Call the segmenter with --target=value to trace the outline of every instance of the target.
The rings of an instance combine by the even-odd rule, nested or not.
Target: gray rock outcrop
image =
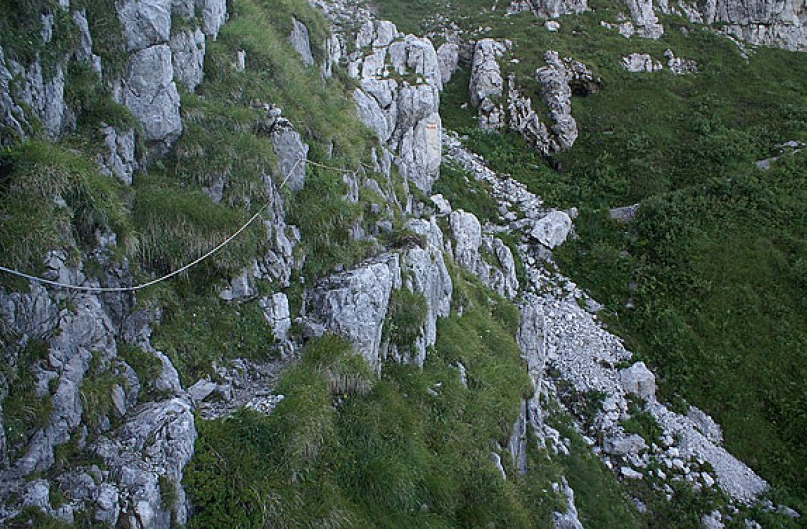
[[[460,210],[452,211],[449,218],[453,242],[454,259],[457,263],[478,277],[481,282],[504,297],[513,298],[518,291],[519,286],[515,271],[515,263],[511,251],[500,239],[487,235],[483,235],[480,223],[473,214]]]
[[[155,45],[167,43],[170,39],[171,27],[172,0],[123,0],[116,6],[119,19],[124,31],[124,35],[128,51],[138,51]]]
[[[676,75],[681,75],[689,73],[697,73],[697,64],[694,60],[679,58],[675,57],[674,53],[668,48],[663,55],[668,59],[667,67]]]
[[[661,70],[663,67],[661,63],[655,60],[648,54],[633,53],[622,57],[620,63],[627,71],[632,73],[647,72],[649,73]]]
[[[587,0],[528,0],[522,3],[528,5],[530,10],[537,16],[543,18],[554,19],[564,15],[574,14],[578,14],[588,10]]]
[[[479,127],[486,130],[494,130],[502,128],[505,124],[502,103],[504,84],[499,63],[506,50],[505,45],[493,39],[482,39],[475,44],[469,88],[471,104],[478,109]]]
[[[561,477],[561,484],[553,484],[553,488],[560,493],[566,498],[566,510],[563,512],[557,512],[553,513],[553,525],[554,529],[583,529],[583,526],[579,520],[577,511],[574,500],[574,492],[568,484],[565,477]]]
[[[396,254],[388,254],[362,264],[351,270],[327,277],[318,284],[308,293],[305,300],[307,324],[312,335],[321,335],[328,331],[341,336],[352,344],[356,353],[361,355],[375,371],[380,370],[380,349],[382,337],[382,327],[387,312],[391,291],[401,287],[400,257]]]
[[[99,490],[98,497],[104,498],[102,513],[104,517],[115,518],[114,511],[118,511],[117,520],[125,520],[129,526],[160,529],[172,527],[172,514],[178,524],[183,525],[187,523],[188,507],[184,491],[181,485],[182,470],[193,454],[196,432],[190,403],[186,397],[176,397],[162,402],[151,402],[139,407],[123,425],[97,440],[91,447],[91,451],[106,462],[116,483],[114,489],[108,487],[102,497]],[[176,497],[174,505],[166,505],[162,498],[164,486],[172,487]]]
[[[174,34],[169,42],[172,53],[172,60],[174,80],[187,90],[193,92],[203,79],[203,68],[206,49],[206,40],[203,32],[198,28],[194,30],[184,29]]]
[[[635,27],[636,34],[643,38],[658,39],[664,32],[663,27],[658,23],[658,19],[655,13],[652,0],[625,0]]]
[[[221,28],[227,19],[227,0],[196,0],[196,8],[201,14],[201,28],[206,36],[214,40],[216,39]]]
[[[427,349],[436,343],[437,335],[437,319],[449,317],[453,288],[452,281],[443,257],[444,242],[442,233],[435,220],[412,219],[407,223],[406,228],[423,237],[425,241],[425,249],[418,246],[404,250],[401,257],[401,268],[404,287],[416,294],[424,295],[427,309],[421,333],[414,345],[414,351],[410,358],[401,355],[397,360],[415,364],[421,368],[425,359]]]
[[[169,45],[156,45],[137,51],[131,55],[124,76],[122,102],[143,126],[144,135],[152,150],[152,154],[159,156],[165,153],[181,134],[183,128],[179,110],[181,102],[174,82],[173,59]]]
[[[293,28],[289,40],[294,49],[299,54],[301,59],[305,65],[310,66],[314,65],[314,59],[311,50],[308,28],[301,22],[295,18],[292,18]]]
[[[453,75],[459,69],[459,45],[454,43],[443,43],[437,50],[437,56],[440,68],[442,85],[444,85],[450,81]]]
[[[800,2],[775,2],[768,0],[745,0],[739,1],[717,0],[700,4],[696,3],[688,4],[683,2],[682,12],[692,20],[712,25],[720,25],[720,30],[757,45],[780,47],[790,50],[807,50],[807,29],[804,24],[807,19],[807,6]]]
[[[442,88],[442,72],[437,53],[429,40],[409,35],[402,37],[393,23],[367,20],[361,27],[355,39],[356,50],[349,55],[348,74],[360,80],[361,87],[354,92],[358,116],[395,154],[394,162],[404,177],[427,194],[439,173],[441,158],[441,137],[442,125],[439,113],[439,92]]]

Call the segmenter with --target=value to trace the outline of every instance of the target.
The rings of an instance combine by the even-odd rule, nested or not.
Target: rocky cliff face
[[[255,101],[254,135],[271,143],[283,182],[280,186],[265,172],[260,173],[260,196],[266,200],[260,250],[217,294],[231,305],[256,301],[274,340],[266,345],[293,359],[302,341],[329,334],[341,335],[378,375],[387,360],[423,367],[437,341],[438,321],[450,316],[456,293],[450,270],[461,269],[519,307],[516,338],[533,390],[521,397],[516,420],[503,439],[489,440],[511,456],[511,465],[495,452],[490,460],[502,477],[527,471],[531,441],[548,454],[569,454],[569,442],[545,420],[547,402],[559,407],[594,393],[602,396],[589,422],[574,425],[622,480],[641,479],[655,468],[702,488],[718,487],[737,502],[751,502],[768,488],[766,482],[724,449],[719,427],[699,409],[677,414],[655,398],[655,376],[597,321],[583,291],[550,270],[552,252],[573,235],[576,210],[553,210],[520,182],[492,170],[443,128],[439,112],[440,92],[459,66],[460,46],[449,42],[435,49],[430,39],[400,33],[395,25],[349,3],[315,2],[327,12],[335,32],[322,43],[312,42],[307,24],[292,17],[287,40],[300,62],[327,81],[343,66],[358,85],[352,93],[357,116],[377,138],[371,164],[339,172],[348,207],[365,207],[379,219],[370,234],[355,224],[350,237],[367,242],[375,255],[306,283],[300,275],[302,231],[287,221],[288,194],[310,190],[309,143],[274,104]],[[136,282],[126,260],[117,259],[115,236],[98,232],[95,246],[77,258],[57,249],[46,256],[47,279],[90,288],[122,288],[124,292],[63,292],[32,283],[28,290],[0,289],[0,317],[5,365],[0,386],[5,405],[18,380],[26,377],[25,396],[46,402],[32,436],[14,436],[13,416],[0,414],[0,509],[0,523],[32,508],[69,522],[88,512],[94,523],[149,529],[186,525],[192,511],[182,485],[183,471],[193,455],[197,433],[194,411],[207,418],[226,416],[242,405],[267,415],[284,396],[271,393],[276,368],[240,359],[227,366],[213,366],[217,381],[202,379],[185,389],[170,359],[152,344],[152,325],[160,322],[161,310],[141,307],[134,293],[125,290]],[[68,15],[78,35],[76,46],[45,67],[44,54],[22,62],[0,47],[0,120],[4,145],[31,136],[39,125],[53,141],[76,126],[75,110],[66,94],[69,69],[77,63],[87,66],[137,122],[99,127],[103,151],[96,159],[100,173],[128,185],[147,164],[170,152],[185,127],[181,119],[179,89],[193,92],[202,81],[207,42],[215,39],[228,16],[224,0],[126,0],[115,4],[124,54],[118,71],[100,59],[85,11],[64,6],[64,14],[48,8],[42,18],[41,44],[46,48],[58,37],[57,15]],[[516,131],[544,157],[570,151],[579,137],[578,125],[572,114],[572,98],[597,91],[602,84],[587,65],[549,50],[534,75],[545,112],[536,112],[514,74],[504,80],[501,65],[509,44],[482,38],[474,43],[469,94],[483,129]],[[800,49],[801,6],[730,6],[719,4],[701,6],[706,23],[726,22],[730,31],[753,41]],[[430,193],[444,156],[487,187],[500,215],[499,223],[485,222],[436,195],[424,205],[407,186]],[[623,428],[636,398],[664,432],[662,442],[653,446]],[[395,324],[396,297],[424,306],[409,343],[398,343],[389,335]],[[510,11],[528,9],[546,19],[587,10],[586,2],[516,2]],[[554,527],[581,527],[572,489],[563,478],[554,487],[564,506],[554,517]],[[662,33],[651,2],[627,5],[639,36],[657,37]],[[650,73],[662,67],[648,55],[636,54],[623,59],[627,70]],[[220,174],[204,190],[215,205],[221,203],[232,182]],[[669,53],[668,68],[677,73],[692,72],[694,65]],[[383,216],[380,202],[396,214],[397,229]],[[301,308],[294,314],[292,300],[299,281]],[[401,173],[403,192],[394,190],[394,166]],[[234,68],[243,72],[247,58],[241,49]],[[460,382],[468,388],[467,369],[459,363]],[[524,263],[525,277],[517,275],[517,261]],[[366,193],[376,198],[375,204],[359,198]],[[350,27],[358,14],[361,23],[355,32]],[[453,308],[461,318],[462,300]]]
[[[691,21],[712,26],[721,31],[756,45],[779,47],[790,50],[802,50],[807,48],[807,34],[805,30],[806,11],[803,2],[770,2],[763,0],[746,0],[738,1],[728,0],[697,3],[683,1],[673,2],[662,0],[658,2],[626,0],[625,5],[631,21],[622,21],[613,26],[626,37],[636,35],[642,38],[658,39],[665,31],[657,18],[659,14],[665,15],[672,14],[685,17]],[[588,9],[586,2],[570,1],[549,2],[529,0],[512,2],[508,10],[512,13],[530,11],[540,18],[555,19],[562,15],[579,13]]]

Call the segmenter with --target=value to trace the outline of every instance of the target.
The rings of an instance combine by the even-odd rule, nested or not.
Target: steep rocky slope
[[[511,40],[460,22],[426,34],[406,34],[369,5],[331,1],[224,0],[0,1],[0,179],[4,267],[31,275],[5,275],[0,284],[0,333],[3,349],[0,449],[0,522],[11,527],[264,527],[268,526],[343,527],[679,527],[799,523],[799,513],[725,446],[720,426],[702,410],[657,395],[656,378],[599,319],[602,307],[556,269],[555,258],[577,238],[578,208],[550,207],[522,177],[532,162],[562,180],[564,163],[588,144],[589,122],[578,102],[610,89],[598,72],[604,55],[625,75],[695,76],[703,64],[665,51],[665,68],[651,56],[610,53],[575,58],[545,46],[536,56],[517,32]],[[677,12],[755,43],[802,49],[800,6],[660,6],[627,4],[632,23],[609,7],[599,31],[660,38]],[[482,13],[553,34],[574,23],[563,15],[600,16],[591,5],[518,2]],[[511,158],[514,176],[491,170],[508,145],[493,150],[490,164],[466,146],[500,140],[505,129],[515,132],[532,159]],[[445,129],[462,121],[472,124],[470,139]],[[533,15],[560,22],[533,25]],[[458,85],[465,109],[456,110]]]

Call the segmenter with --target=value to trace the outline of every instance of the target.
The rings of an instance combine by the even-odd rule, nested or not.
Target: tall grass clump
[[[95,236],[96,230],[112,230],[118,235],[118,244],[124,244],[132,231],[124,201],[126,192],[119,184],[99,174],[94,163],[81,155],[58,146],[42,142],[28,142],[5,150],[0,160],[3,176],[0,180],[0,210],[4,218],[0,226],[0,249],[5,257],[4,265],[30,272],[40,270],[42,259],[47,251],[58,248],[70,250],[92,247],[96,244]]]

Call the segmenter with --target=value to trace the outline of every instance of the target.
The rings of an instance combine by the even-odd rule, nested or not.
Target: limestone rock
[[[530,234],[533,238],[548,248],[553,249],[563,243],[566,239],[572,227],[572,221],[567,213],[559,211],[554,211],[539,220],[534,224]]]
[[[506,48],[502,43],[492,39],[482,39],[475,44],[469,89],[471,104],[479,110],[479,124],[482,129],[491,130],[501,128],[504,124],[502,118],[503,113],[500,106],[504,85],[498,60],[504,55]]]
[[[544,345],[544,315],[540,304],[530,295],[520,308],[520,323],[516,338],[522,356],[527,364],[528,372],[535,387],[539,387],[543,376],[546,360]]]
[[[459,69],[459,45],[452,43],[443,43],[437,50],[437,56],[440,68],[442,85],[444,85],[450,81],[452,76]]]
[[[701,433],[710,440],[715,443],[722,443],[723,439],[722,429],[711,417],[701,410],[693,406],[690,406],[687,416]]]
[[[392,132],[389,127],[384,113],[376,99],[369,95],[363,90],[356,88],[353,95],[356,106],[359,119],[372,131],[377,135],[380,141],[384,142],[389,139]]]
[[[528,0],[532,10],[535,15],[542,18],[555,19],[563,15],[574,14],[581,13],[588,10],[587,0]]]
[[[284,118],[279,118],[276,122],[271,133],[271,139],[274,150],[278,158],[278,168],[280,173],[286,181],[286,187],[296,192],[302,190],[305,184],[306,166],[309,146],[303,142],[302,138],[289,121]]]
[[[50,75],[44,73],[42,61],[35,61],[25,66],[5,57],[3,50],[0,47],[0,112],[3,128],[1,140],[6,142],[13,138],[22,139],[32,132],[32,118],[39,121],[50,139],[54,139],[73,126],[73,117],[68,108],[64,99],[65,81],[65,65],[63,61],[57,61]]]
[[[511,250],[497,238],[487,235],[483,236],[478,219],[472,214],[457,209],[450,214],[449,221],[454,242],[454,259],[458,264],[478,277],[482,283],[503,296],[513,298],[518,290],[518,282],[515,272],[515,265]],[[482,253],[489,255],[491,263],[483,258]]]
[[[269,325],[276,341],[281,342],[287,341],[291,327],[291,318],[288,300],[286,294],[281,292],[273,294],[271,297],[264,297],[258,302],[263,312],[264,318]]]
[[[191,20],[195,15],[195,0],[172,0],[171,9],[173,14],[187,21]]]
[[[626,0],[627,5],[632,19],[635,25],[637,34],[641,37],[646,38],[656,39],[660,38],[663,33],[663,27],[658,23],[658,19],[654,11],[652,0]]]
[[[264,211],[265,218],[264,223],[268,248],[266,254],[258,260],[255,273],[259,278],[276,283],[283,287],[289,286],[292,271],[295,264],[294,251],[295,245],[300,242],[300,235],[298,227],[286,225],[284,202],[276,185],[269,175],[263,174],[266,192],[266,199],[269,205]]]
[[[153,152],[158,156],[164,154],[179,136],[182,131],[182,123],[179,111],[180,103],[179,96],[173,78],[172,54],[168,45],[158,45],[143,49],[131,55],[126,69],[122,102],[132,113],[135,118],[142,124],[145,138],[149,142]]]
[[[678,58],[677,59],[671,49],[665,51],[664,55],[668,60],[668,68],[676,75],[681,75],[689,73],[697,73],[697,63],[693,60]]]
[[[97,55],[93,53],[93,41],[86,15],[86,9],[72,11],[71,17],[75,25],[78,32],[78,40],[76,49],[74,53],[74,58],[79,62],[89,63],[93,69],[100,77],[102,73],[102,67],[101,58]]]
[[[142,50],[157,45],[165,44],[170,40],[172,0],[121,0],[116,6],[119,19],[123,28],[126,42],[127,50],[132,51]]]
[[[413,358],[399,358],[404,361],[409,360],[416,365],[422,366],[425,359],[427,349],[436,343],[438,318],[449,317],[453,288],[453,284],[444,260],[442,250],[444,246],[443,235],[435,220],[412,219],[407,223],[406,228],[424,237],[426,241],[426,248],[417,247],[409,248],[404,251],[401,258],[401,267],[404,279],[403,286],[414,293],[423,295],[426,301],[427,311],[420,337],[416,340]]]
[[[620,63],[627,71],[632,73],[645,72],[653,72],[661,70],[663,67],[659,61],[654,61],[649,54],[644,54],[634,53],[627,56],[623,56]]]
[[[544,55],[548,66],[540,68],[536,71],[536,78],[542,88],[543,101],[549,109],[551,118],[553,122],[552,131],[558,144],[557,151],[561,152],[569,149],[577,139],[578,133],[576,122],[571,114],[571,101],[572,91],[569,85],[569,76],[568,71],[556,52],[549,51]]]
[[[565,477],[561,477],[561,483],[559,487],[554,487],[566,497],[566,509],[564,513],[557,512],[553,513],[553,525],[554,529],[584,529],[578,517],[578,513],[574,501],[574,492],[568,484]]]
[[[605,440],[603,447],[604,451],[609,454],[623,456],[633,454],[637,454],[641,451],[646,449],[647,447],[646,443],[642,437],[636,434],[632,434],[627,436],[614,436]]]
[[[336,35],[330,35],[325,42],[325,59],[322,65],[322,71],[323,77],[327,79],[332,77],[334,67],[339,64],[342,56],[342,49],[340,41]]]
[[[257,290],[254,284],[254,280],[250,269],[244,269],[240,275],[233,278],[228,286],[219,293],[219,297],[225,301],[243,301],[257,296]]]
[[[221,28],[227,18],[227,0],[196,0],[196,9],[201,13],[202,23],[202,29],[206,36],[215,41]]]
[[[397,102],[397,120],[390,144],[398,154],[396,162],[403,175],[423,192],[428,193],[438,175],[442,156],[441,132],[442,124],[439,113],[439,93],[437,88],[427,84],[412,86],[403,86],[398,93]]]
[[[186,399],[177,397],[161,402],[152,402],[144,404],[118,428],[106,436],[101,436],[90,448],[110,469],[119,490],[120,518],[130,524],[139,523],[141,527],[166,528],[171,526],[172,509],[180,525],[187,523],[187,503],[181,483],[183,469],[192,456],[196,434],[191,406]],[[175,505],[165,505],[161,496],[159,480],[160,475],[172,483],[177,493]]]
[[[364,357],[373,369],[380,370],[380,358],[379,354],[382,335],[382,327],[387,311],[391,290],[400,287],[401,281],[399,258],[398,254],[386,254],[376,259],[366,262],[351,270],[330,276],[321,281],[306,297],[307,319],[315,325],[320,325],[322,329],[342,336],[352,344],[356,352]]]
[[[140,169],[141,163],[137,156],[136,147],[135,129],[130,127],[123,130],[110,126],[104,126],[100,131],[104,138],[103,142],[107,152],[100,154],[98,160],[101,174],[113,175],[127,185],[131,185],[134,173]]]
[[[187,29],[180,31],[172,36],[170,43],[172,54],[172,63],[174,72],[174,80],[191,92],[203,81],[203,69],[206,47],[205,35],[200,29],[192,30]]]
[[[437,194],[430,197],[430,199],[435,207],[438,215],[447,215],[451,213],[452,209],[450,204],[447,199],[444,198],[442,194]]]
[[[621,382],[626,392],[634,394],[646,400],[655,399],[655,392],[656,386],[655,381],[655,377],[651,371],[647,368],[643,362],[637,362],[630,367],[620,371]]]
[[[726,0],[718,0],[701,4],[694,3],[692,11],[698,11],[706,24],[723,24],[722,31],[757,45],[781,47],[790,50],[804,50],[807,46],[807,30],[804,23],[807,18],[807,6],[800,2],[788,3],[781,3],[768,0],[748,0],[741,2],[733,2]]]
[[[311,50],[308,28],[301,22],[295,18],[292,18],[293,25],[293,29],[289,38],[290,43],[300,56],[305,65],[310,66],[314,64],[314,59]]]

